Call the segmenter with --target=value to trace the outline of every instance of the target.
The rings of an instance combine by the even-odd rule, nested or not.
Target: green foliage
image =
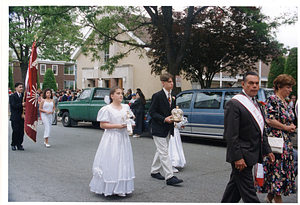
[[[138,37],[143,37],[147,35],[146,30],[139,29],[142,25],[146,25],[149,23],[145,23],[145,17],[142,15],[135,15],[132,13],[139,13],[141,12],[139,7],[135,7],[111,6],[95,6],[91,7],[78,7],[81,14],[84,18],[82,18],[81,23],[84,27],[91,28],[89,36],[85,40],[81,47],[82,54],[87,55],[91,54],[92,58],[91,61],[99,60],[103,59],[104,50],[105,51],[109,50],[110,45],[116,42],[121,44],[123,47],[127,46],[128,50],[114,54],[116,56],[112,56],[105,62],[105,65],[101,67],[101,70],[107,70],[109,74],[113,74],[114,68],[118,61],[128,55],[131,51],[135,50],[137,51],[146,46],[140,44],[134,39],[130,37],[125,39],[121,37],[125,33],[129,31],[134,31],[134,35]]]
[[[284,69],[286,61],[286,58],[282,56],[277,57],[279,58],[274,58],[271,63],[270,69],[268,75],[268,81],[267,86],[268,88],[272,88],[273,86],[273,82],[276,78],[279,75],[284,73]]]
[[[17,59],[20,63],[23,83],[24,83],[29,61],[31,50],[31,48],[36,36],[36,45],[38,48],[38,58],[43,59],[58,60],[62,60],[66,61],[70,60],[70,56],[76,47],[80,45],[82,41],[81,37],[80,26],[75,24],[77,16],[75,7],[65,6],[13,6],[9,8],[9,46],[14,52],[17,57]]]
[[[297,82],[297,76],[298,68],[297,70],[298,65],[297,58],[297,47],[295,47],[291,49],[286,61],[284,72],[284,73],[292,76],[295,80]],[[293,95],[297,96],[297,84],[291,88],[294,90],[291,93],[291,95]]]
[[[9,73],[8,77],[9,75],[8,88],[9,86],[12,91],[13,93],[14,91],[14,83],[12,69],[10,65],[9,68]]]
[[[55,77],[53,72],[52,69],[47,69],[45,74],[44,76],[44,80],[42,86],[42,90],[45,90],[47,88],[53,89],[55,92],[57,89],[57,87]]]
[[[184,59],[180,66],[183,75],[185,79],[200,83],[202,88],[211,87],[211,83],[214,76],[220,72],[228,72],[231,76],[235,76],[241,72],[245,72],[249,70],[255,70],[255,63],[261,60],[266,64],[270,62],[272,57],[281,54],[281,46],[272,38],[271,31],[272,27],[265,22],[266,18],[261,12],[259,8],[253,7],[210,7],[195,17],[195,23],[191,29],[191,33],[186,50]],[[152,72],[159,73],[167,67],[166,50],[161,49],[153,51],[154,60],[151,62]],[[175,23],[176,27],[173,27],[173,33],[183,33],[185,18],[186,14],[177,15]],[[152,38],[158,45],[164,41],[159,33],[155,29],[152,33]],[[178,51],[182,45],[176,44],[174,49]]]

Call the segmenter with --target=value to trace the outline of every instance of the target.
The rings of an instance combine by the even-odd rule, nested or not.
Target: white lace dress
[[[179,123],[175,123],[174,133],[174,137],[170,137],[168,151],[171,161],[173,167],[179,167],[183,168],[185,166],[186,162],[186,161],[182,145],[182,143],[179,130],[181,126],[181,124]]]
[[[45,128],[44,133],[44,138],[48,138],[50,136],[50,132],[52,123],[52,114],[48,114],[48,113],[41,112],[41,116],[42,120],[43,123]],[[42,109],[46,111],[50,111],[50,113],[53,109],[53,101],[49,102],[45,101],[44,100],[43,107]]]
[[[106,196],[116,194],[130,194],[134,189],[134,181],[135,175],[133,159],[132,149],[129,136],[126,128],[122,129],[105,129],[103,134],[97,151],[95,157],[93,165],[93,177],[90,183],[90,190],[98,194],[103,194]],[[105,106],[100,109],[97,116],[97,121],[108,122],[114,124],[123,123],[122,117],[126,115],[127,111],[132,112],[127,104],[122,104],[122,108],[120,111],[115,109],[110,105]]]

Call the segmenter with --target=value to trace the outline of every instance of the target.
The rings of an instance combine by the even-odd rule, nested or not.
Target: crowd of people
[[[286,196],[296,192],[295,178],[297,174],[297,161],[291,138],[296,129],[298,103],[295,96],[291,96],[291,103],[286,100],[290,95],[292,88],[296,83],[292,76],[284,74],[278,76],[273,82],[275,94],[268,97],[266,102],[258,102],[256,98],[259,88],[259,76],[254,72],[250,71],[243,75],[242,86],[242,91],[227,102],[224,108],[224,137],[227,143],[226,161],[231,164],[232,171],[221,202],[236,203],[241,199],[245,202],[255,203],[260,202],[257,196],[257,192],[267,193],[265,201],[269,203],[282,203],[282,195]],[[135,116],[135,125],[133,131],[134,137],[140,137],[143,130],[143,120],[145,113],[146,99],[140,88],[134,94],[130,88],[125,95],[122,88],[116,86],[110,89],[108,104],[100,109],[97,116],[97,120],[104,131],[94,159],[92,170],[93,177],[89,185],[91,191],[105,196],[116,195],[123,197],[133,192],[135,174],[131,143],[127,130],[128,126],[124,122],[124,116]],[[150,176],[159,180],[165,180],[167,185],[175,185],[184,182],[173,174],[179,171],[175,168],[184,167],[186,163],[181,142],[179,129],[184,127],[184,123],[175,122],[170,110],[176,107],[176,96],[172,93],[173,85],[173,75],[166,73],[160,76],[163,88],[152,96],[149,111],[152,123],[152,128],[151,132],[156,149],[150,171]],[[45,146],[50,147],[48,139],[50,135],[50,129],[52,121],[52,117],[58,102],[73,100],[81,92],[60,91],[53,94],[51,89],[46,89],[40,102],[39,109],[45,129],[44,134]],[[18,82],[15,86],[17,92],[10,97],[12,133],[12,141],[11,146],[12,150],[24,150],[22,145],[24,132],[20,129],[24,124],[22,112],[25,105],[22,101],[23,93],[23,85]],[[263,183],[258,185],[254,180],[253,169],[260,162],[263,167]],[[275,139],[282,138],[279,151],[270,142]],[[123,104],[123,100],[128,100],[130,104]]]

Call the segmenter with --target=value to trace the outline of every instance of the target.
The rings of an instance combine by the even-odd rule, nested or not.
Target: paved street
[[[188,140],[183,142],[183,146],[185,153],[187,164],[176,176],[184,180],[182,184],[178,186],[167,186],[165,182],[150,177],[150,168],[155,150],[155,146],[151,137],[147,136],[139,138],[131,138],[134,157],[134,163],[136,176],[135,183],[135,189],[133,193],[127,197],[123,198],[116,196],[106,197],[92,193],[89,189],[89,184],[92,177],[92,166],[95,154],[103,131],[99,129],[92,127],[90,123],[82,123],[77,127],[65,128],[60,122],[56,125],[52,126],[50,142],[52,148],[45,148],[42,137],[43,135],[44,126],[39,124],[38,129],[37,143],[32,142],[28,137],[24,138],[24,144],[25,151],[12,151],[10,148],[11,134],[11,128],[9,122],[8,166],[8,198],[10,202],[188,202],[219,203],[229,178],[230,170],[231,172],[230,164],[225,162],[226,144],[219,141],[215,142],[204,140]],[[297,203],[297,193],[287,197],[283,197],[283,202],[288,203]],[[266,194],[258,194],[259,198],[263,203]]]

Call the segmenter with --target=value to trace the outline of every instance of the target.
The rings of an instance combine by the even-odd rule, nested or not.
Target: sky
[[[299,33],[299,21],[297,21],[296,24],[292,25],[280,26],[282,27],[278,28],[276,32],[277,36],[277,40],[285,45],[285,47],[289,46],[290,48],[297,47],[298,47]],[[273,7],[265,6],[263,7],[262,8],[262,13],[271,17],[280,16],[280,12],[281,13],[288,11],[297,11],[298,13],[298,8],[295,6],[288,6],[290,7],[283,6],[279,6]]]

